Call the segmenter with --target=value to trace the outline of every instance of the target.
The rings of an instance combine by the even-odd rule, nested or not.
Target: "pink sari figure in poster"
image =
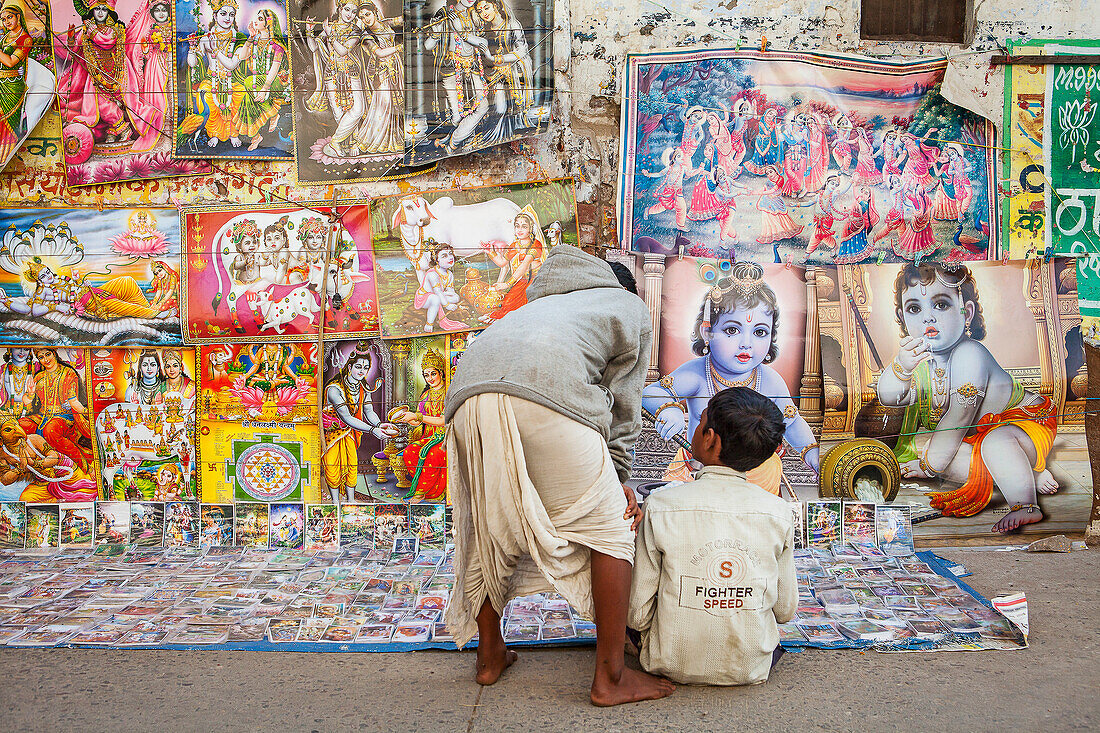
[[[857,160],[855,172],[853,178],[856,185],[874,186],[882,181],[882,175],[875,160],[871,134],[866,128],[860,127],[855,129],[857,149]]]
[[[786,151],[783,162],[783,181],[781,188],[783,195],[793,198],[801,197],[806,191],[806,178],[809,166],[806,150],[803,144],[791,144]]]
[[[946,145],[946,154],[938,160],[944,164],[934,168],[941,181],[941,187],[936,193],[933,210],[933,218],[937,220],[957,221],[962,222],[966,217],[973,195],[973,184],[968,174],[969,168],[961,146],[955,143]]]
[[[923,139],[919,139],[911,133],[905,132],[900,136],[905,153],[905,161],[902,169],[905,177],[918,183],[924,192],[931,192],[937,183],[932,170],[940,151],[936,147],[926,144]],[[934,134],[938,128],[933,128],[928,131],[928,135]]]
[[[768,185],[759,195],[757,207],[761,214],[761,235],[757,238],[757,242],[764,245],[773,244],[785,239],[797,236],[803,231],[804,227],[795,223],[789,214],[786,204],[781,195],[784,185],[784,178],[776,166],[769,166],[766,170]]]
[[[137,126],[132,118],[134,110],[141,109],[138,94],[140,81],[131,60],[126,53],[127,31],[114,9],[115,0],[94,0],[85,13],[80,28],[70,26],[64,40],[54,45],[59,62],[68,62],[68,66],[58,82],[61,109],[64,121],[84,124],[91,130],[94,142],[112,146],[127,145],[135,138]]]
[[[909,185],[904,189],[903,204],[903,224],[897,241],[892,247],[898,256],[911,260],[930,254],[937,248],[931,227],[931,203],[925,191],[918,185]]]
[[[707,114],[708,131],[714,143],[715,153],[715,165],[731,178],[737,178],[742,170],[742,164],[745,154],[745,147],[742,129],[738,129],[736,136],[731,133],[727,126],[729,116],[727,111],[721,118],[715,111]]]
[[[173,53],[172,42],[173,36],[170,7],[166,0],[142,0],[126,31],[126,53],[131,68],[135,70],[138,81],[136,100],[137,109],[131,120],[139,136],[131,149],[136,152],[148,151],[156,146],[163,132],[171,129],[171,113],[173,102],[170,97],[169,54]],[[127,104],[135,104],[128,97]]]
[[[830,149],[827,137],[826,126],[824,119],[816,113],[810,113],[807,128],[807,147],[808,169],[805,181],[806,190],[811,193],[819,191],[824,185],[828,177],[828,171],[830,160]]]

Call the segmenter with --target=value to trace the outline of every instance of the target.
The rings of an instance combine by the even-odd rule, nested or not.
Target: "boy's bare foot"
[[[590,698],[593,705],[606,707],[647,700],[654,700],[670,696],[675,690],[674,684],[662,678],[628,668],[623,668],[622,675],[617,682],[607,679],[596,679],[592,685]]]
[[[516,652],[503,646],[498,649],[488,650],[483,654],[482,648],[479,644],[477,656],[475,680],[482,685],[491,685],[498,681],[503,672],[517,660],[518,656]]]
[[[1045,517],[1037,507],[1030,508],[1026,507],[1010,512],[993,526],[992,531],[995,532],[1006,533],[1020,528],[1028,524],[1038,522]]]
[[[1055,494],[1060,488],[1057,482],[1049,471],[1045,469],[1036,476],[1036,484],[1038,493],[1046,495]]]

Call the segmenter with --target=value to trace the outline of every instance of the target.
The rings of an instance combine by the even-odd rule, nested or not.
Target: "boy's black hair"
[[[748,471],[761,465],[776,451],[782,441],[785,430],[783,415],[773,401],[753,390],[745,387],[726,388],[718,393],[708,402],[706,427],[715,431],[722,441],[720,459],[725,466],[740,471]]]
[[[608,263],[614,272],[621,286],[625,289],[633,294],[637,295],[637,285],[635,277],[629,268],[620,262],[613,262],[609,261]]]

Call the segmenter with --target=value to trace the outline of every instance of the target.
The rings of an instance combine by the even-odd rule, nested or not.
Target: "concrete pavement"
[[[604,710],[586,702],[592,649],[521,651],[519,662],[493,687],[481,688],[474,682],[472,653],[371,654],[0,649],[2,730],[200,731],[254,729],[321,731],[361,730],[471,733],[540,730],[644,731],[777,730],[1071,730],[1100,728],[1099,665],[1100,552],[1093,550],[1062,555],[961,549],[939,551],[941,555],[963,562],[975,574],[966,581],[986,596],[1026,591],[1031,615],[1031,648],[1014,652],[884,654],[871,651],[809,651],[785,656],[767,685],[733,689],[681,687],[667,700]]]

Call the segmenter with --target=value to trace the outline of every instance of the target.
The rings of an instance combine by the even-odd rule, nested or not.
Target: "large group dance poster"
[[[23,2],[9,2],[0,9],[0,26],[5,54],[0,60],[0,169],[4,168],[20,148],[51,105],[55,91],[56,81],[53,71],[53,55],[50,37],[49,6],[46,0],[23,0]]]
[[[210,172],[208,163],[175,159],[172,147],[173,114],[171,101],[172,5],[160,0],[60,0],[52,3],[53,44],[56,61],[58,102],[62,117],[67,185],[78,186]]]
[[[295,154],[298,183],[336,183],[389,177],[403,173],[404,137],[404,64],[402,38],[402,7],[399,0],[289,0],[288,12],[291,19],[290,40],[291,65],[297,81],[294,94],[295,122]]]
[[[1076,531],[1086,522],[1092,504],[1091,475],[1084,432],[1087,381],[1073,260],[1057,258],[1048,263],[1034,257],[1030,261],[829,266],[818,273],[820,348],[824,387],[823,442],[829,447],[852,437],[876,438],[890,446],[900,466],[901,485],[894,502],[920,504],[931,518],[914,528],[918,537],[979,536],[1018,531],[1028,534]]]
[[[623,93],[622,162],[619,209],[621,247],[637,252],[808,264],[892,261],[995,259],[992,123],[945,101],[938,92],[947,62],[943,60],[905,64],[805,53],[706,51],[628,55]]]
[[[285,3],[244,0],[177,0],[174,41],[175,99],[174,156],[182,158],[228,158],[277,159],[293,157],[290,62],[287,47],[287,19]]]
[[[182,344],[179,313],[179,267],[180,255],[179,218],[174,209],[9,209],[0,214],[0,289],[0,342],[11,344],[37,344],[119,346],[162,346]]]
[[[549,0],[406,0],[404,5],[405,49],[405,161],[411,165],[434,161],[545,132],[549,127],[553,92],[553,3]]]

